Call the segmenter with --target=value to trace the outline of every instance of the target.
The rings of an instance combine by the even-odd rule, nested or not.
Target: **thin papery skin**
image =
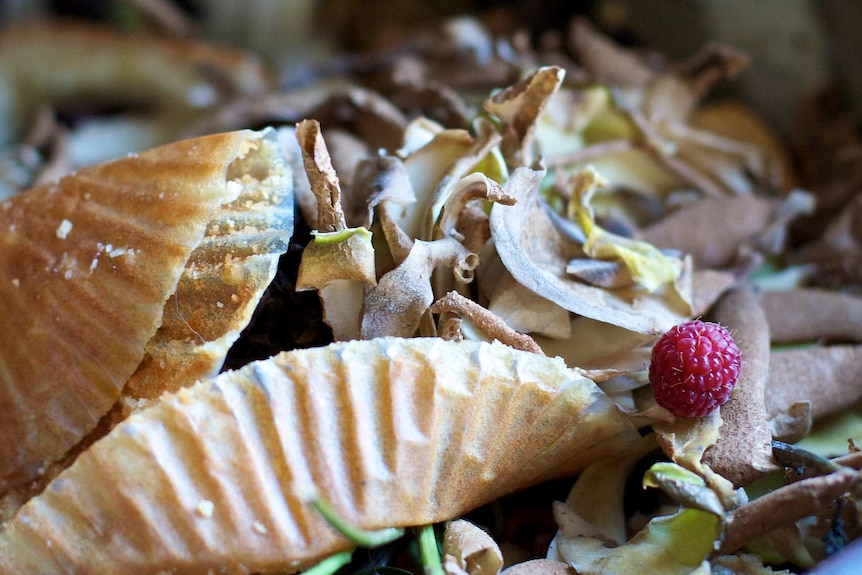
[[[201,244],[214,211],[237,197],[243,187],[227,185],[228,166],[237,158],[252,151],[260,134],[244,131],[180,142],[76,172],[56,183],[34,188],[0,204],[4,250],[0,250],[0,267],[5,278],[18,278],[1,299],[3,384],[0,388],[0,405],[4,406],[0,452],[0,492],[29,480],[87,435],[119,398],[123,386],[144,358],[145,346],[160,325],[166,300],[174,291],[193,250]],[[70,223],[66,234],[56,232],[64,221]]]
[[[500,185],[478,171],[461,179],[451,192],[442,206],[435,226],[437,234],[454,237],[461,240],[464,235],[456,228],[462,214],[470,202],[481,199],[505,205],[514,205],[515,199],[506,195]],[[485,242],[475,247],[474,251],[481,249]]]
[[[435,299],[431,285],[431,274],[438,265],[471,273],[478,263],[478,258],[455,239],[443,238],[430,242],[416,240],[406,258],[393,270],[385,274],[376,286],[366,292],[361,325],[361,334],[364,339],[387,336],[410,337],[417,331],[422,317]]]
[[[819,289],[796,289],[784,291],[767,291],[760,294],[760,300],[768,321],[772,343],[788,343],[824,340],[830,341],[853,342],[862,341],[862,298],[855,295]]]
[[[301,149],[305,170],[312,191],[317,199],[317,206],[318,212],[315,230],[321,232],[333,232],[342,230],[347,227],[341,204],[341,191],[338,178],[332,165],[332,161],[320,130],[320,124],[315,120],[304,120],[297,125],[296,132],[296,137]]]
[[[335,532],[313,507],[307,496],[318,493],[347,522],[361,529],[426,525],[454,518],[500,496],[552,478],[569,476],[598,460],[613,459],[639,440],[639,434],[597,386],[557,360],[517,351],[501,344],[447,342],[434,338],[360,340],[282,354],[168,395],[130,417],[87,451],[0,531],[0,566],[5,574],[46,574],[75,572],[131,575],[174,570],[180,573],[297,571],[353,544]]]
[[[459,519],[446,524],[443,537],[442,550],[442,559],[444,571],[449,575],[497,575],[503,567],[503,556],[499,547],[490,535],[476,525],[465,520]]]
[[[531,167],[534,161],[532,147],[536,121],[547,105],[548,99],[560,88],[566,71],[556,67],[544,67],[538,69],[526,78],[494,95],[484,103],[484,109],[499,119],[502,126],[503,140],[500,146],[510,168],[521,166]]]
[[[588,167],[573,174],[568,185],[572,194],[567,209],[570,219],[578,223],[586,236],[582,249],[586,255],[597,260],[619,263],[630,279],[628,283],[618,287],[628,287],[635,282],[651,293],[666,284],[676,281],[682,273],[683,264],[680,258],[665,255],[648,242],[640,241],[607,232],[596,224],[594,211],[591,202],[592,198],[598,189],[607,187],[608,183],[593,169]]]
[[[498,280],[494,284],[493,291],[489,297],[488,309],[503,320],[509,327],[520,332],[544,336],[554,339],[568,339],[572,334],[569,312],[555,303],[539,296],[521,285],[505,269]]]
[[[571,21],[568,37],[569,41],[569,47],[590,72],[601,82],[631,88],[644,88],[655,78],[655,72],[642,59],[637,57],[634,53],[623,49],[611,39],[598,31],[587,18],[576,18]]]
[[[371,229],[374,208],[379,204],[386,201],[395,204],[410,204],[416,202],[416,196],[403,163],[399,158],[382,154],[372,159],[362,160],[356,167],[353,185],[353,193],[364,198],[365,210],[363,214],[363,219],[359,222],[359,213],[353,215],[353,225],[359,225]],[[351,213],[346,214],[348,224],[351,224]]]
[[[445,174],[443,174],[425,210],[418,237],[422,239],[436,239],[442,230],[441,219],[445,206],[449,204],[451,213],[453,207],[457,206],[459,199],[452,200],[453,193],[464,192],[457,187],[473,173],[482,174],[484,170],[500,181],[506,178],[506,167],[498,164],[503,161],[495,153],[502,138],[490,121],[480,118],[476,121],[476,136],[474,144],[466,154],[453,162]],[[468,190],[464,196],[476,194],[495,202],[510,203],[515,201],[504,194],[495,181],[487,177],[483,190]]]
[[[707,133],[711,133],[754,148],[755,159],[760,162],[766,183],[772,188],[786,193],[796,186],[797,177],[792,159],[780,137],[746,104],[736,101],[709,102],[694,112],[690,119],[690,126]]]
[[[709,487],[701,476],[677,464],[668,462],[657,462],[651,466],[644,475],[642,482],[644,487],[658,488],[665,492],[672,500],[684,507],[698,509],[712,513],[720,518],[724,517],[725,509],[723,504],[714,490]]]
[[[558,232],[539,201],[538,188],[544,173],[519,167],[511,175],[504,188],[507,194],[516,197],[516,206],[493,205],[491,213],[491,225],[492,237],[501,260],[513,277],[524,287],[572,312],[641,333],[657,334],[688,318],[689,306],[676,295],[659,292],[649,295],[638,289],[609,290],[587,285],[567,276],[565,269],[573,251],[581,249]]]
[[[738,486],[745,486],[766,474],[779,469],[772,456],[771,435],[766,406],[766,392],[769,373],[770,349],[769,329],[766,318],[753,290],[748,286],[735,288],[727,293],[713,309],[710,317],[730,331],[741,352],[742,364],[739,376],[730,400],[719,408],[723,422],[718,441],[705,451],[703,460],[708,466]]]
[[[549,559],[534,559],[512,565],[504,570],[505,575],[577,575],[572,567],[563,562]]]
[[[837,345],[775,351],[771,355],[766,397],[766,410],[770,417],[788,410],[795,402],[810,402],[811,418],[817,420],[844,410],[862,398],[858,375],[862,369],[862,345]]]
[[[296,282],[296,291],[317,289],[323,308],[323,320],[331,327],[336,342],[359,338],[361,311],[366,287],[376,285],[375,256],[371,234],[363,228],[355,228],[327,234],[314,233],[312,242],[304,248]]]
[[[649,361],[654,337],[588,318],[575,316],[570,321],[570,338],[556,339],[539,336],[533,336],[549,356],[561,356],[569,366],[595,370],[611,369],[620,372],[634,372],[643,370]]]
[[[379,209],[388,211],[390,216],[409,237],[427,240],[433,239],[433,230],[439,212],[455,185],[481,161],[499,141],[500,135],[486,127],[475,140],[466,130],[445,130],[434,135],[433,139],[404,159],[404,165],[416,197],[415,203],[402,205],[386,201],[380,203]]]

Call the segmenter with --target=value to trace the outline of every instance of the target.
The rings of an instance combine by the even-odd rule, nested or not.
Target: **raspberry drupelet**
[[[740,371],[741,363],[741,353],[730,334],[725,328],[715,323],[696,320],[674,326],[661,337],[653,348],[649,372],[649,377],[657,403],[678,416],[692,418],[708,415],[729,399]]]

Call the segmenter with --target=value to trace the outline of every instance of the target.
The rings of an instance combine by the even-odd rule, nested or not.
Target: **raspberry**
[[[691,418],[704,416],[712,412],[729,399],[740,371],[741,363],[740,351],[727,330],[718,324],[696,320],[675,326],[665,333],[653,347],[649,373],[649,377],[657,403],[678,416]]]

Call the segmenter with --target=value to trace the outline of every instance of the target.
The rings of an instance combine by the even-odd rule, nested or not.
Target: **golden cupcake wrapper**
[[[193,252],[212,232],[208,229],[220,208],[245,194],[244,188],[262,183],[252,174],[252,183],[231,182],[231,165],[253,165],[261,179],[283,162],[276,144],[264,145],[275,136],[251,131],[241,131],[178,142],[79,171],[54,183],[43,185],[0,203],[0,345],[0,479],[0,493],[29,481],[81,440],[120,397],[121,390],[143,359],[146,346],[161,324],[166,301],[174,293]]]
[[[639,439],[637,431],[593,382],[566,368],[562,361],[519,351],[497,343],[449,342],[434,338],[400,339],[386,338],[285,353],[165,396],[149,408],[134,414],[85,452],[39,496],[29,501],[0,533],[0,565],[5,573],[153,573],[163,569],[173,573],[236,573],[296,570],[350,545],[313,509],[308,494],[319,493],[347,522],[364,529],[427,524],[452,518],[502,495],[547,479],[574,473],[598,458],[610,457]]]

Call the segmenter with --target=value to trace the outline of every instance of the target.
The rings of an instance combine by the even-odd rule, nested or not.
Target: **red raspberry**
[[[729,399],[740,371],[741,361],[740,351],[728,331],[718,324],[696,320],[675,326],[663,335],[654,346],[649,371],[649,377],[657,403],[678,416],[691,418],[706,416]]]

